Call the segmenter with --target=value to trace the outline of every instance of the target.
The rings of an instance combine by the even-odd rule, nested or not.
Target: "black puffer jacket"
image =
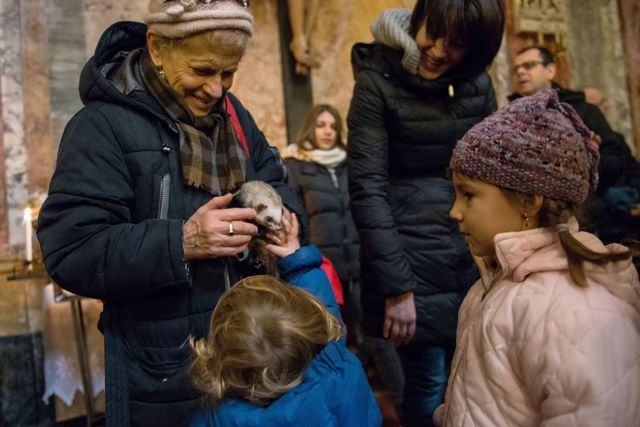
[[[234,257],[194,261],[188,274],[183,260],[182,237],[183,222],[212,197],[210,193],[183,185],[179,149],[181,132],[142,85],[136,60],[145,44],[146,25],[121,21],[106,31],[81,75],[80,90],[85,106],[67,125],[60,145],[55,173],[38,221],[38,237],[41,243],[47,271],[57,283],[74,293],[104,300],[104,311],[101,321],[106,347],[107,425],[112,426],[186,426],[199,403],[187,375],[190,356],[189,336],[200,338],[207,334],[212,311],[224,289],[242,277],[243,268]],[[247,163],[246,180],[258,179],[271,183],[283,197],[285,204],[299,215],[304,215],[300,199],[283,181],[283,165],[240,102],[229,94],[250,147],[250,159]]]
[[[308,237],[310,243],[320,248],[322,252],[333,264],[344,286],[350,280],[357,280],[360,274],[359,255],[359,244],[358,235],[350,212],[349,201],[347,167],[346,161],[342,162],[334,169],[338,183],[338,189],[334,185],[328,169],[321,164],[290,158],[285,160],[288,171],[288,183],[302,198],[309,222],[308,229]]]
[[[486,72],[474,77],[461,75],[428,80],[410,74],[402,68],[400,61],[402,53],[379,44],[356,44],[352,52],[352,60],[356,81],[348,116],[349,141],[348,147],[352,214],[359,232],[361,245],[361,283],[365,330],[368,334],[381,335],[384,316],[384,300],[413,290],[417,313],[417,330],[413,342],[440,342],[454,339],[458,308],[467,290],[477,277],[475,265],[456,224],[447,217],[455,197],[447,169],[453,147],[468,129],[495,110],[496,106],[493,88]]]

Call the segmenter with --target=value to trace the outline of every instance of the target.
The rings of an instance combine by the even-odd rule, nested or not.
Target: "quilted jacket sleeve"
[[[73,118],[65,130],[59,150],[56,170],[52,179],[48,197],[39,214],[37,235],[40,242],[47,270],[53,279],[68,290],[77,294],[100,299],[123,298],[136,294],[155,293],[165,288],[186,287],[190,284],[182,257],[182,223],[181,219],[167,220],[146,220],[133,224],[129,206],[134,197],[129,171],[115,131],[98,109],[86,108]]]
[[[385,125],[385,108],[383,94],[376,85],[372,76],[373,72],[366,70],[359,73],[357,77],[347,119],[349,134],[348,152],[350,201],[353,218],[359,233],[362,254],[368,259],[372,277],[377,279],[379,292],[386,298],[399,295],[413,290],[416,286],[416,281],[401,247],[387,192],[389,182],[388,147],[388,134]]]
[[[574,310],[553,318],[547,318],[520,354],[525,381],[535,400],[540,401],[541,427],[614,426],[632,425],[640,419],[640,412],[637,408],[640,397],[640,339],[637,328],[626,309],[613,310],[608,308],[590,306],[580,310]]]
[[[279,261],[278,266],[283,279],[288,282],[305,290],[322,302],[331,314],[335,316],[338,320],[341,320],[340,310],[329,282],[327,276],[321,268],[322,260],[322,256],[319,250],[314,246],[303,246],[295,252]]]

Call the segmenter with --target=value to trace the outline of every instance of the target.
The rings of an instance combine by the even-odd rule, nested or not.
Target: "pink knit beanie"
[[[530,96],[517,99],[477,124],[466,133],[454,149],[450,165],[452,170],[472,178],[524,193],[580,204],[586,200],[589,190],[595,191],[598,181],[597,171],[599,156],[597,138],[585,125],[572,107],[559,101],[556,91],[551,88]]]
[[[148,26],[150,31],[157,35],[169,38],[184,38],[200,32],[219,29],[233,29],[242,31],[251,36],[253,32],[253,18],[248,9],[248,0],[177,0],[173,1],[157,0],[151,0],[148,6],[148,12],[144,19]]]

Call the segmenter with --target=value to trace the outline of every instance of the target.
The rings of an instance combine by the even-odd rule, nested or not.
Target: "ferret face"
[[[272,207],[268,207],[267,205],[260,203],[256,208],[256,214],[255,221],[259,224],[265,227],[271,231],[279,231],[282,227],[282,208]]]

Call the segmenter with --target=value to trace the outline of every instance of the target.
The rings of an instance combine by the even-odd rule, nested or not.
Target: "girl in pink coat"
[[[456,348],[444,404],[435,412],[434,421],[438,426],[599,426],[640,426],[640,284],[628,248],[617,244],[605,246],[594,235],[578,230],[577,208],[597,185],[598,142],[569,105],[560,102],[552,89],[513,102],[472,128],[455,147],[451,163],[457,199],[450,212],[480,265],[481,279],[471,288],[460,309]]]

